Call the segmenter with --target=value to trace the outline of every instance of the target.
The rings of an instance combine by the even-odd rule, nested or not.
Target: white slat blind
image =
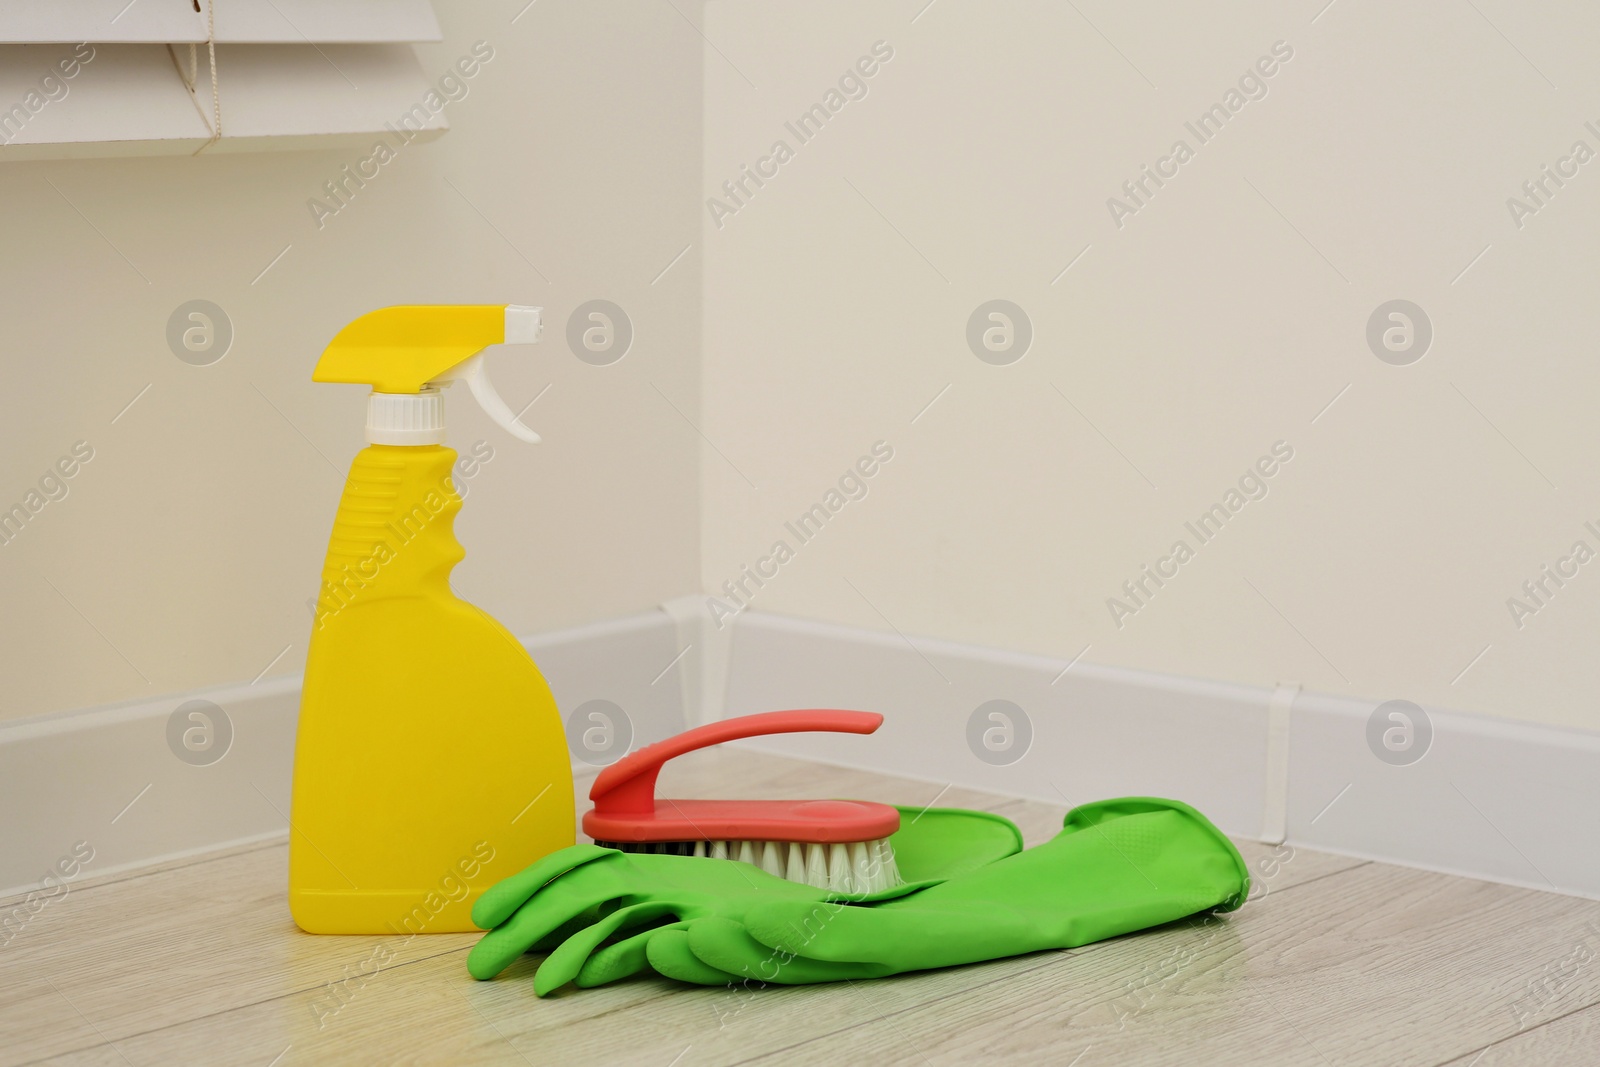
[[[441,32],[428,0],[215,0],[215,40],[230,43],[372,43],[437,41]],[[208,40],[204,0],[99,0],[0,0],[0,40],[9,43],[190,43]]]
[[[424,74],[408,42],[440,39],[439,25],[427,0],[210,0],[215,27],[216,98],[214,102],[205,0],[158,0],[77,0],[73,3],[0,0],[0,160],[232,151],[306,147],[403,128],[407,138],[436,136],[448,127],[443,108],[450,96]],[[221,109],[221,137],[214,130],[217,104]],[[452,67],[449,85],[460,83],[462,74]],[[463,57],[473,69],[484,58]]]

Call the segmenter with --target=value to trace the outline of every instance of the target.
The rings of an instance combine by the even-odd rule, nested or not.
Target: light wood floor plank
[[[343,979],[346,966],[356,970],[382,940],[404,961],[472,944],[475,934],[386,939],[307,936],[294,929],[286,904],[287,845],[277,845],[206,864],[187,866],[93,890],[74,892],[40,912],[0,953],[0,1026],[7,1038],[0,1050],[0,1062],[14,1062],[175,1023]]]
[[[754,993],[686,987],[655,977],[538,1000],[530,989],[536,961],[529,958],[497,982],[475,983],[465,972],[463,951],[383,972],[330,1017],[312,1011],[312,993],[296,994],[198,1019],[181,1025],[100,1044],[45,1061],[52,1064],[130,1062],[139,1065],[204,1059],[207,1063],[260,1065],[291,1044],[282,1064],[363,1063],[521,1062],[574,1064],[667,1063],[688,1049],[679,1066],[736,1062],[793,1041],[797,1031],[805,1036],[874,1020],[880,1012],[848,985],[769,990]],[[1033,957],[974,968],[931,973],[877,985],[898,1004],[910,1006],[1040,968],[1040,960]]]
[[[106,874],[100,874],[93,869],[92,862],[81,870],[79,875],[68,883],[69,892],[76,892],[149,876],[170,870],[214,862],[230,857],[283,845],[287,842],[288,835],[285,831],[269,838],[248,843],[181,857]],[[27,898],[31,893],[19,893],[0,897],[0,913]]]
[[[329,1063],[627,1063],[730,1064],[762,1057],[785,1062],[924,1062],[974,1062],[1011,1057],[1064,1063],[1093,1044],[1078,1067],[1117,1062],[1322,1063],[1311,1051],[1321,1045],[1336,1062],[1426,1062],[1429,1066],[1515,1033],[1510,1007],[1517,990],[1566,952],[1600,905],[1290,849],[1241,843],[1257,881],[1256,897],[1231,919],[1206,928],[1181,925],[1096,946],[869,983],[755,991],[694,989],[652,977],[539,1000],[531,994],[537,958],[524,958],[496,982],[476,983],[465,974],[464,955],[475,934],[389,940],[396,959],[365,983],[337,984],[369,957],[380,938],[314,938],[294,930],[285,903],[286,848],[282,844],[157,870],[72,894],[41,912],[0,955],[0,1063],[143,1064],[200,1062],[287,1066]],[[739,751],[717,750],[674,761],[662,776],[662,796],[848,796],[906,804],[987,808],[1014,819],[1032,844],[1054,835],[1066,808]],[[1551,1016],[1600,999],[1591,964],[1538,1005]],[[587,808],[587,774],[578,780],[579,812]],[[1196,958],[1174,967],[1184,949]]]
[[[1585,1008],[1544,1022],[1532,1021],[1527,1031],[1452,1061],[1444,1067],[1521,1067],[1526,1064],[1544,1067],[1593,1067],[1600,1059],[1600,1006]]]
[[[919,1007],[857,1030],[796,1045],[773,1055],[772,1062],[822,1062],[860,1044],[879,1050],[878,1064],[921,1063],[929,1046],[955,1061],[1067,1061],[1088,1047],[1082,1067],[1099,1063],[1316,1065],[1354,1063],[1433,1065],[1516,1032],[1511,1008],[1528,976],[1563,958],[1600,916],[1598,903],[1373,864],[1268,897],[1213,927],[1180,925],[1122,939],[1065,957],[1019,982],[985,987],[979,995]],[[1552,1011],[1600,1001],[1600,973],[1580,971],[1551,1003]]]

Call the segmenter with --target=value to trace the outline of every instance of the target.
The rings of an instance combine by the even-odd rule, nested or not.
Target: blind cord
[[[198,65],[197,47],[195,43],[189,43],[190,69],[186,73],[171,44],[167,44],[167,49],[179,76],[202,118],[206,123],[211,135],[207,142],[201,145],[193,154],[198,155],[221,139],[222,135],[219,82],[215,47],[214,0],[206,0],[207,30],[207,48],[210,71],[212,103],[212,114],[208,117],[199,101],[197,87]]]

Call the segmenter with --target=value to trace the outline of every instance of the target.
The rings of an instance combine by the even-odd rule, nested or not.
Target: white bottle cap
[[[369,444],[402,445],[406,446],[440,444],[445,442],[442,395],[437,387],[427,386],[419,394],[374,392],[370,394],[366,425],[366,439]]]

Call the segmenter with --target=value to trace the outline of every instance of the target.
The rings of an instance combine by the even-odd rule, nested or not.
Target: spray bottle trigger
[[[528,443],[538,444],[542,441],[538,434],[520,422],[517,416],[498,394],[487,375],[484,362],[484,354],[480,352],[454,367],[429,384],[442,387],[457,381],[465,381],[473,396],[493,421],[515,437]]]
[[[487,375],[483,352],[479,352],[441,375],[428,384],[441,387],[456,381],[465,381],[474,397],[492,420],[515,437],[528,443],[540,444],[540,436],[522,423],[498,394]],[[542,307],[507,304],[504,309],[504,344],[530,344],[539,342],[542,327]]]

